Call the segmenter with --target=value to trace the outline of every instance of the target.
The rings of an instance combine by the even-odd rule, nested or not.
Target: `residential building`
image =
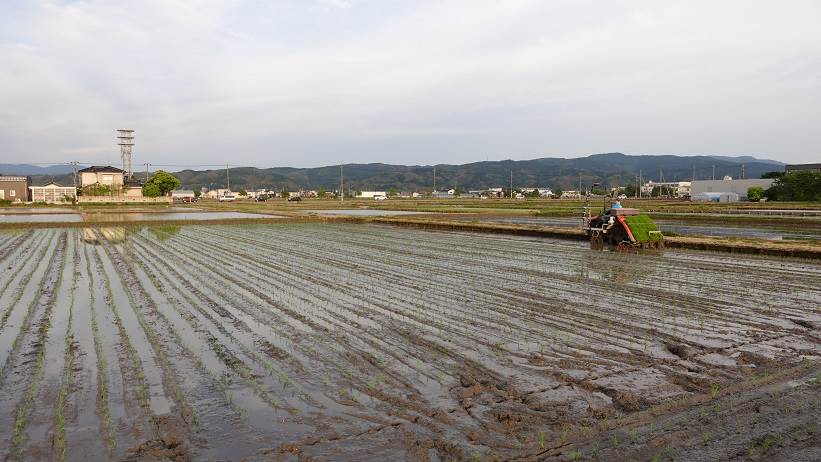
[[[439,199],[449,199],[454,197],[453,190],[449,190],[451,191],[433,191],[431,195],[432,198]]]
[[[357,195],[356,197],[359,198],[371,199],[375,197],[376,196],[384,196],[386,197],[387,195],[385,191],[360,191]]]
[[[577,199],[581,198],[581,193],[578,191],[573,190],[569,190],[567,191],[563,191],[560,197],[562,199]]]
[[[195,195],[193,190],[188,190],[178,189],[180,190],[175,190],[171,192],[172,200],[186,202],[190,202],[195,199]]]
[[[531,196],[534,192],[538,191],[539,197],[548,198],[554,195],[551,189],[547,188],[539,188],[531,187],[529,188],[522,188],[521,191],[522,193]]]
[[[704,194],[709,193],[733,193],[738,195],[738,200],[747,201],[747,190],[752,187],[760,187],[765,190],[772,186],[774,179],[734,179],[726,177],[722,180],[697,180],[691,182],[691,200],[704,200]],[[733,196],[729,196],[726,201],[732,201]],[[711,198],[716,195],[708,194]]]
[[[51,204],[57,204],[75,201],[77,197],[77,191],[75,187],[71,186],[61,186],[53,182],[43,186],[29,186],[29,188],[32,202],[43,202]]]
[[[80,178],[82,187],[90,186],[95,184],[112,186],[112,188],[121,187],[125,184],[124,177],[125,171],[115,167],[109,166],[92,166],[79,170]]]
[[[684,181],[678,182],[657,182],[649,181],[641,187],[642,196],[647,197],[651,196],[654,188],[657,187],[665,188],[670,191],[672,196],[679,197],[689,197],[691,193],[691,182]]]
[[[821,163],[814,163],[810,164],[797,164],[785,165],[785,173],[789,173],[799,171],[808,171],[816,173],[821,173]]]
[[[25,176],[8,176],[0,175],[0,200],[15,202],[29,202],[29,188],[31,181],[31,177]]]

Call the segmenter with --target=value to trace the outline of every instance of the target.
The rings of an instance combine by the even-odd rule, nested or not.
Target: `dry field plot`
[[[718,400],[737,383],[800,364],[815,375],[821,350],[821,264],[810,262],[670,251],[658,256],[590,252],[582,242],[419,231],[380,225],[284,225],[74,229],[44,229],[0,233],[0,458],[46,460],[152,459],[247,460],[473,460],[617,458],[631,452],[639,458],[674,459],[709,441],[703,434],[675,430],[680,421],[662,416],[655,422],[629,420],[662,404],[706,396]],[[750,458],[780,446],[817,447],[818,400],[812,382],[795,381],[789,396],[809,411],[794,415],[787,439],[764,444],[751,425],[737,445]],[[727,419],[717,403],[692,419]]]

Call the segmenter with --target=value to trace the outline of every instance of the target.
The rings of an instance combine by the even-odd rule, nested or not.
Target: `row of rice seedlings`
[[[272,301],[264,295],[259,293],[258,291],[251,290],[252,296],[254,299],[252,300],[247,297],[241,297],[247,299],[247,303],[250,305],[268,304]],[[247,285],[239,282],[239,274],[236,278],[231,276],[227,276],[224,270],[221,274],[231,282],[244,290],[249,289]],[[232,262],[232,267],[236,259],[236,253],[234,253],[229,255],[225,255],[230,259],[224,260],[227,262]],[[352,348],[351,345],[344,349],[348,351],[356,351],[356,348]],[[322,356],[326,361],[335,362],[333,359]],[[209,254],[216,255],[213,248],[209,249]],[[295,353],[294,350],[290,350],[291,355]],[[310,354],[310,351],[306,350],[304,353]],[[262,299],[256,298],[260,296],[264,297]],[[318,398],[316,395],[312,395],[314,398]],[[199,241],[200,245],[202,245],[202,241]],[[312,345],[311,349],[315,349]],[[326,387],[329,386],[326,382]],[[227,287],[234,287],[231,285]],[[265,335],[263,332],[261,335]],[[184,248],[186,246],[181,246]],[[321,365],[318,367],[322,367]]]
[[[24,251],[32,249],[30,240],[32,235],[34,234],[34,230],[28,230],[27,232],[14,234],[5,239],[2,246],[0,249],[0,265],[4,264],[7,259],[14,259],[15,256]],[[29,241],[29,247],[23,244]]]
[[[287,281],[302,277],[311,278],[309,274],[314,274],[313,269],[309,266],[315,261],[309,259],[301,260],[298,263],[293,265],[293,270],[281,277],[268,278],[271,280],[265,283],[270,284],[276,281],[282,280]],[[327,274],[330,269],[337,267],[336,262],[327,260],[323,254],[323,257],[316,259],[321,261],[325,264],[330,265],[326,271],[317,270],[315,273],[319,275],[312,279],[321,279],[320,273],[323,275]],[[267,265],[262,261],[255,261],[250,266],[254,267],[258,266],[262,267],[268,271],[273,272],[277,268],[264,268]],[[397,301],[406,297],[401,296],[396,300],[386,300],[386,306],[396,305]],[[370,336],[371,332],[363,332],[358,336],[363,339],[365,334]],[[249,248],[257,249],[266,244],[255,245]],[[422,318],[420,325],[422,328],[426,327]],[[391,352],[392,348],[388,346],[383,349]],[[278,265],[289,269],[291,265]],[[344,290],[344,287],[337,287],[338,290]],[[373,308],[373,304],[368,304],[369,308]],[[378,337],[381,344],[384,339]],[[309,275],[303,275],[306,271]],[[374,297],[372,292],[369,296]],[[333,258],[328,255],[328,259]],[[375,344],[371,342],[371,347]],[[326,306],[330,308],[331,304]],[[338,293],[333,294],[338,296]]]
[[[290,273],[286,276],[281,278],[278,277],[270,278],[270,281],[291,280],[302,276],[300,269],[304,268],[304,271],[309,272],[305,276],[308,278],[313,269],[305,267],[311,263],[310,261],[299,261],[298,264],[293,264],[293,269],[294,273]],[[384,338],[380,338],[378,343],[381,345],[382,351],[386,351],[389,356],[393,354],[393,347],[389,344],[382,346]],[[394,366],[398,367],[396,377],[401,377],[403,376],[402,372],[408,371],[404,369],[395,362]],[[372,332],[360,332],[358,337],[366,340],[366,336],[372,334]],[[251,266],[254,267],[258,265],[264,267],[266,263],[259,261],[254,261]],[[369,345],[365,345],[364,349],[367,351],[372,350],[369,348],[377,345],[371,341]],[[325,263],[331,264],[331,267],[334,267],[333,263],[327,262],[323,257],[319,259]],[[259,249],[259,246],[249,246],[249,248]],[[290,268],[290,265],[280,265]],[[315,279],[319,279],[321,277],[317,275]],[[265,284],[270,284],[270,282],[266,280]],[[269,270],[273,270],[273,268],[265,268]],[[394,299],[393,303],[397,303]],[[407,365],[412,367],[412,364]],[[328,272],[326,270],[323,274]],[[241,236],[239,239],[242,240]]]
[[[89,309],[91,313],[91,324],[94,340],[95,351],[97,360],[97,406],[103,428],[102,429],[103,436],[107,446],[111,449],[116,448],[116,440],[110,411],[108,403],[109,399],[108,384],[105,376],[106,370],[106,363],[103,350],[103,346],[95,307],[95,297],[93,288],[94,284],[94,278],[92,270],[87,246],[83,246],[83,252],[86,265],[86,273],[89,279]]]
[[[258,299],[254,301],[249,300],[249,305],[257,305],[261,304],[269,305],[274,301],[260,291],[241,282],[240,275],[232,276],[232,271],[226,269],[221,272],[222,277],[237,286],[249,292],[252,296]],[[228,257],[228,254],[223,254],[212,247],[209,249],[209,254]],[[229,254],[233,257],[231,261],[236,261],[239,257],[237,253]],[[188,255],[194,262],[197,257],[193,255]],[[310,299],[304,299],[305,303],[310,303]],[[267,280],[264,284],[269,284]],[[212,243],[208,242],[210,246]]]
[[[118,270],[121,280],[126,283],[125,278],[130,278],[127,285],[131,290],[125,290],[136,318],[155,354],[163,371],[163,382],[170,390],[175,400],[180,407],[181,415],[191,419],[192,424],[197,425],[197,416],[182,394],[179,384],[175,380],[173,371],[166,354],[165,350],[160,343],[154,330],[147,325],[143,313],[135,307],[139,306],[154,305],[143,289],[143,296],[145,303],[137,303],[134,292],[135,288],[142,289],[139,282],[133,275],[133,270],[108,242],[104,247],[109,258]],[[156,307],[152,311],[157,312]]]
[[[240,347],[240,351],[251,359],[261,364],[267,363],[257,354],[248,348],[222,324],[222,322],[202,308],[201,300],[194,299],[189,291],[175,286],[176,293],[186,299],[189,304],[189,308],[192,307],[208,321],[209,327],[205,330],[206,342],[219,359],[253,387],[258,396],[276,410],[283,407],[265,387],[253,371],[249,368],[247,364],[227,349],[224,343],[219,340],[211,333],[211,329],[215,329],[226,339]],[[165,265],[156,265],[151,262],[155,271],[162,273],[169,271],[164,281],[173,284],[186,280],[184,276],[177,272],[178,268]],[[142,246],[136,242],[132,242],[140,252],[140,255],[149,255],[156,256],[151,249]],[[229,382],[224,377],[220,382],[228,400],[232,401],[231,395],[228,391]],[[273,367],[269,365],[266,369],[273,370]]]
[[[59,461],[65,461],[66,443],[66,434],[65,427],[66,419],[65,414],[66,402],[73,383],[74,351],[73,344],[74,338],[72,333],[74,312],[76,300],[76,291],[78,287],[79,257],[76,247],[76,239],[74,239],[75,245],[71,266],[72,270],[72,277],[69,304],[68,305],[68,318],[66,330],[64,337],[64,361],[62,382],[58,394],[54,418],[54,426],[55,430],[54,439],[54,447]]]
[[[44,284],[56,266],[57,275],[51,290],[45,311],[40,320],[40,324],[37,333],[37,339],[36,343],[39,347],[35,361],[33,376],[23,400],[17,407],[13,444],[18,449],[22,440],[27,417],[38,391],[45,361],[46,353],[46,340],[51,324],[51,316],[56,300],[56,293],[63,281],[63,273],[62,268],[65,257],[67,237],[64,231],[59,239],[54,253],[51,258],[42,282],[36,296],[29,307],[29,314],[31,314],[35,305],[42,300]],[[29,326],[28,315],[24,325]],[[20,337],[15,340],[15,346]]]
[[[42,244],[51,233],[42,233],[37,243],[32,246],[32,250],[20,261],[19,271],[14,268],[6,273],[12,276],[20,275],[20,280],[12,300],[10,300],[5,310],[0,318],[0,333],[3,330],[14,308],[25,293],[24,289],[37,271],[36,271],[51,246]],[[0,290],[0,297],[2,297],[15,279],[15,277],[10,277]],[[30,269],[28,266],[29,261],[32,261],[34,265]],[[35,255],[37,255],[37,259],[31,260]],[[40,252],[36,252],[37,248]]]
[[[114,317],[114,322],[117,328],[121,342],[131,363],[131,366],[136,378],[136,393],[138,402],[152,422],[155,422],[155,417],[152,413],[146,388],[146,380],[141,359],[131,341],[128,333],[123,323],[114,299],[109,274],[104,268],[98,250],[94,249],[93,253],[96,266],[100,269],[103,276],[102,280],[105,291],[105,297],[108,305]]]

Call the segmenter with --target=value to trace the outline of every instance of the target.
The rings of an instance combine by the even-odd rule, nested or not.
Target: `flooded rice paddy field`
[[[150,212],[121,212],[103,211],[100,212],[62,213],[0,214],[0,224],[5,223],[68,223],[91,222],[97,223],[112,222],[172,221],[194,221],[263,218],[282,218],[282,216],[241,212],[207,212],[203,211],[173,212],[162,211]]]
[[[759,224],[752,225],[740,224],[694,223],[690,221],[671,219],[656,219],[655,222],[661,231],[683,235],[696,235],[714,237],[736,237],[772,240],[821,240],[821,227],[818,221],[808,221],[806,226],[790,225],[792,226]],[[457,216],[450,219],[493,223],[535,225],[554,227],[581,228],[581,217],[524,217],[485,216],[461,217]]]
[[[20,230],[0,232],[0,436],[0,460],[158,460],[528,460],[594,458],[673,458],[709,447],[699,428],[670,419],[650,422],[650,431],[605,430],[657,405],[689,397],[710,395],[763,371],[816,361],[821,352],[821,265],[813,262],[679,251],[642,255],[589,251],[583,242],[422,231],[373,225],[269,225]],[[819,412],[804,384],[791,389],[798,425],[810,425]],[[696,440],[660,441],[654,435],[667,431],[679,435],[694,431]],[[759,436],[746,428],[741,444]],[[595,447],[578,445],[602,434]],[[801,446],[817,447],[817,433]],[[765,418],[761,432],[773,431]]]

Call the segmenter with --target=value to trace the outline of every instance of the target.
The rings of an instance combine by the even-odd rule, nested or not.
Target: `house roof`
[[[29,181],[30,179],[29,177],[25,176],[10,176],[0,175],[0,181]]]
[[[125,173],[125,171],[121,169],[111,166],[91,166],[77,171],[80,173]]]
[[[39,186],[32,186],[28,187],[31,189],[40,188],[64,188],[64,186],[62,186],[52,181],[52,182],[49,183],[45,185]],[[65,187],[69,187],[71,186],[67,186]]]

